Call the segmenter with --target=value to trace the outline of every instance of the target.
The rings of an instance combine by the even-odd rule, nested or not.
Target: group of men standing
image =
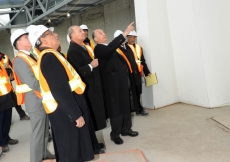
[[[136,34],[134,30],[133,23],[131,23],[124,32],[116,31],[114,40],[108,44],[106,34],[100,29],[94,30],[92,36],[96,46],[88,37],[88,27],[85,25],[69,27],[68,32],[70,43],[67,55],[61,54],[61,44],[58,38],[58,34],[54,33],[54,28],[48,28],[42,25],[30,26],[26,30],[20,29],[15,30],[11,36],[11,40],[12,46],[19,51],[13,61],[13,68],[16,87],[17,100],[20,104],[24,103],[31,119],[32,134],[31,138],[30,159],[31,162],[39,162],[48,158],[56,158],[57,161],[66,162],[75,162],[88,161],[94,159],[94,154],[103,153],[103,144],[99,144],[95,135],[95,131],[101,130],[106,127],[106,120],[110,118],[111,129],[110,138],[116,144],[121,144],[124,142],[119,135],[136,137],[139,133],[132,130],[131,112],[136,112],[137,115],[149,115],[144,110],[140,103],[141,87],[141,79],[142,71],[147,75],[151,75],[145,62],[141,46],[135,44]],[[48,121],[50,121],[52,130],[55,155],[53,155],[47,150],[48,134]],[[125,42],[127,36],[129,42]]]

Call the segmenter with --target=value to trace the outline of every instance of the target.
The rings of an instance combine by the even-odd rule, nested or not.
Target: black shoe
[[[143,110],[135,114],[138,116],[148,116],[149,113],[148,113]]]
[[[10,151],[9,147],[7,146],[9,145],[6,145],[2,147],[2,152],[5,153]]]
[[[99,143],[99,145],[100,149],[106,148],[105,147],[104,143]]]
[[[56,158],[55,154],[51,154],[49,155],[45,158],[42,160],[55,159]]]
[[[105,152],[105,150],[99,150],[99,154],[104,154]]]
[[[3,152],[4,151],[0,150],[0,161],[3,156]]]
[[[136,131],[132,131],[131,129],[131,131],[127,133],[123,133],[120,135],[125,136],[129,136],[134,137],[138,136],[139,133]]]
[[[21,118],[19,119],[22,120],[30,120],[30,117],[26,115]]]
[[[53,139],[51,135],[49,133],[48,142],[51,142]]]
[[[123,144],[123,140],[119,137],[118,138],[112,139],[111,139],[114,143],[118,145]]]
[[[16,139],[10,139],[7,143],[7,144],[12,145],[14,145],[18,143],[19,141]]]

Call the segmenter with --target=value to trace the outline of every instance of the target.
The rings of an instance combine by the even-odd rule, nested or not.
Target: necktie
[[[83,46],[81,47],[85,50],[87,49]]]

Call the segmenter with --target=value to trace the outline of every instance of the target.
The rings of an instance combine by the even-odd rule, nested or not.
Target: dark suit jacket
[[[90,64],[92,60],[87,51],[87,50],[84,49],[79,45],[75,43],[71,42],[67,53],[67,59],[76,70],[78,72],[82,79],[86,84],[86,89],[85,94],[87,102],[89,106],[90,111],[92,119],[93,119],[94,127],[96,131],[102,129],[106,127],[106,115],[104,103],[104,98],[103,94],[102,83],[100,74],[99,67],[93,68],[92,72],[91,69],[88,64]]]

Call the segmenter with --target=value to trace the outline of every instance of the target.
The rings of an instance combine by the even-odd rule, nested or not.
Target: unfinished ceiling
[[[22,27],[27,26],[31,24],[45,24],[56,25],[63,21],[67,16],[72,16],[70,15],[78,14],[94,7],[100,6],[115,0],[25,0],[0,0],[0,20],[1,20],[3,16],[8,16],[9,21],[8,19],[5,24],[0,22],[0,29],[8,29],[18,27]]]

